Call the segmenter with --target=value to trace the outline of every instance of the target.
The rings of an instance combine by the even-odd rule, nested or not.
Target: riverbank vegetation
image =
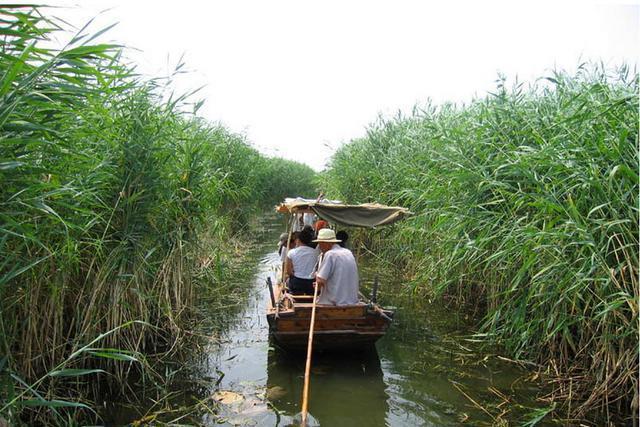
[[[588,418],[632,424],[638,413],[638,74],[624,66],[612,71],[596,65],[582,65],[575,74],[555,71],[529,88],[521,84],[510,85],[501,77],[494,93],[463,106],[449,105],[416,107],[412,115],[377,121],[364,136],[338,149],[322,179],[328,196],[354,202],[374,201],[407,207],[414,213],[413,219],[363,240],[403,270],[409,280],[408,292],[470,305],[485,314],[477,336],[500,343],[511,357],[539,363],[555,387],[549,408],[557,408],[556,416],[569,420]]]
[[[212,295],[228,273],[224,267],[228,260],[240,256],[233,244],[233,236],[245,228],[250,215],[291,194],[314,196],[314,172],[306,166],[286,160],[265,157],[247,143],[244,137],[196,116],[200,103],[190,103],[190,97],[171,95],[168,79],[144,79],[122,60],[121,47],[96,42],[102,31],[69,33],[61,22],[43,17],[42,10],[20,6],[0,8],[1,24],[0,91],[0,321],[0,421],[63,424],[93,412],[81,402],[103,393],[126,389],[126,379],[154,357],[179,349],[185,328],[195,319],[197,301]],[[65,48],[52,49],[51,38],[69,38]]]

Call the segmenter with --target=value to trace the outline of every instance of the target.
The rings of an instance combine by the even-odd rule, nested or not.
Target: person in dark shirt
[[[340,240],[339,245],[344,248],[348,248],[346,243],[349,237],[347,232],[343,230],[341,230],[336,233],[336,239]]]

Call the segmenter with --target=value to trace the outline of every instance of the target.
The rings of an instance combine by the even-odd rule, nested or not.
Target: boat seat
[[[312,301],[313,299],[313,295],[295,295],[291,294],[292,297],[296,302],[301,301],[299,302],[306,301]]]
[[[360,302],[356,304],[346,305],[333,305],[317,304],[317,307],[328,308],[326,307],[335,308],[359,308],[366,307],[368,304],[361,302]],[[296,307],[305,308],[310,308],[313,306],[312,302],[308,302],[310,303],[298,303],[297,302]]]

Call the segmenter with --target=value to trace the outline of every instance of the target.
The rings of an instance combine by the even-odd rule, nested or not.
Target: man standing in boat
[[[320,296],[317,304],[336,305],[350,305],[358,303],[358,296],[359,280],[357,266],[355,259],[351,251],[338,245],[341,241],[337,239],[334,230],[327,228],[319,230],[317,239],[313,242],[317,242],[322,254],[322,260],[316,275],[316,284],[321,292]]]

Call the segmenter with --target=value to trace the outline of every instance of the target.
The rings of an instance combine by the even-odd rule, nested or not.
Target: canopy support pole
[[[295,223],[296,218],[296,214],[292,212],[291,220],[289,224],[288,225],[288,232],[286,252],[285,257],[282,268],[281,283],[283,283],[284,285],[285,280],[288,263],[288,252],[290,248],[290,244],[291,238],[293,231],[293,227]]]

